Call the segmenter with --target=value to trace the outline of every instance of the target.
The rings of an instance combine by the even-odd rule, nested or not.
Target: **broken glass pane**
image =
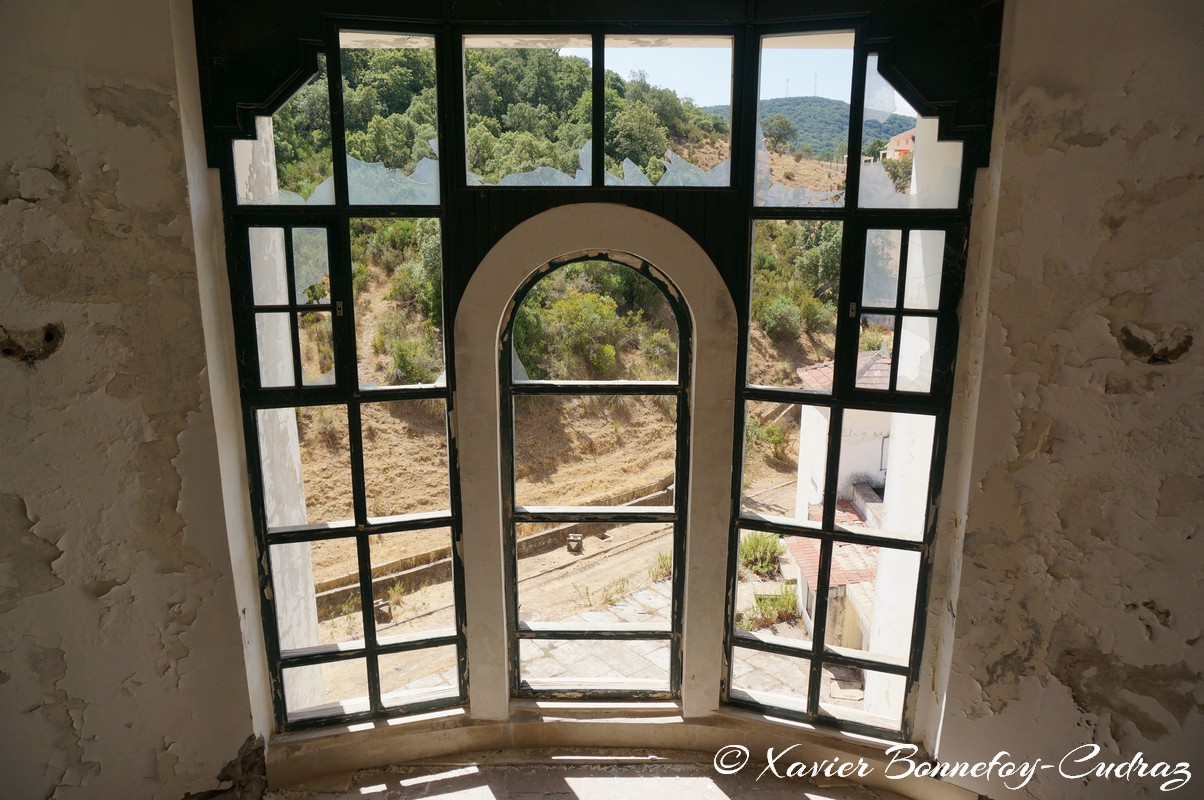
[[[256,138],[251,140],[235,140],[233,145],[236,197],[239,204],[262,205],[329,205],[335,202],[333,178],[329,98],[325,56],[318,54],[318,73],[272,116],[256,118]]]
[[[824,33],[768,36],[761,39],[761,62],[757,117],[754,203],[761,207],[843,206],[848,157],[849,105],[852,77],[854,35],[850,30]]]
[[[464,36],[466,155],[468,185],[539,186],[589,186],[591,170],[592,110],[591,38],[583,35],[519,36]]]
[[[929,317],[916,317],[906,316],[902,321],[898,354],[899,363],[896,388],[901,391],[924,392],[930,391],[934,364],[934,355],[937,326],[937,319]]]
[[[732,78],[732,38],[725,36],[609,36],[605,37],[606,98],[605,184],[611,186],[730,186],[730,145]]]
[[[859,205],[864,208],[955,208],[958,202],[962,156],[962,142],[938,142],[938,120],[934,117],[919,117],[915,111],[878,71],[878,56],[871,54],[868,58],[865,91],[864,119],[862,136],[864,155],[861,165]]]
[[[347,153],[349,201],[353,204],[438,204],[439,198],[435,48],[434,36],[342,31],[340,38]]]

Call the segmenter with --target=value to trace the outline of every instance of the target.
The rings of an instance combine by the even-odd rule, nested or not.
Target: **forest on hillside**
[[[664,377],[675,369],[675,328],[659,294],[626,267],[601,263],[567,267],[535,288],[517,314],[513,342],[530,378]],[[581,167],[579,152],[590,135],[590,66],[586,60],[535,47],[466,50],[467,167],[481,182],[496,183],[506,176],[549,167],[570,175]],[[351,242],[357,322],[374,326],[361,334],[361,382],[392,385],[434,382],[443,369],[440,229],[437,219],[361,220],[352,221]],[[834,327],[834,289],[839,269],[841,229],[839,222],[765,221],[757,224],[753,249],[752,322],[771,349],[775,369],[787,383],[805,353],[822,353]],[[344,49],[341,59],[347,151],[350,158],[409,174],[438,154],[434,51],[420,48],[376,49]],[[695,152],[708,147],[725,158],[729,131],[727,109],[705,109],[636,73],[627,78],[606,71],[605,166],[611,175],[622,175],[625,160],[637,165],[653,183],[665,171],[665,151]],[[322,61],[319,74],[273,116],[279,187],[306,197],[332,173],[327,72]],[[775,152],[791,152],[794,159],[831,156],[847,132],[847,104],[815,98],[784,98],[762,103],[762,111],[791,112],[796,120],[792,147],[782,141]],[[891,116],[881,133],[908,128],[915,120]]]
[[[580,150],[591,137],[591,68],[585,59],[538,48],[472,48],[465,50],[467,162],[471,182],[498,183],[504,178],[547,166],[571,176],[581,167]],[[410,175],[424,158],[436,158],[437,123],[434,54],[429,48],[344,49],[341,58],[347,155],[366,164],[378,163]],[[625,79],[609,69],[606,73],[605,122],[605,163],[608,173],[621,178],[625,159],[640,167],[654,184],[666,170],[662,160],[669,149],[679,152],[709,144],[727,144],[728,124],[726,116],[705,110],[670,89],[653,86],[642,72]],[[319,74],[290,99],[273,117],[279,187],[307,198],[330,174],[332,161],[326,62],[319,58]]]
[[[758,122],[764,127],[770,118],[780,115],[790,123],[789,134],[783,143],[788,149],[819,160],[829,160],[841,156],[847,148],[850,107],[847,102],[816,96],[795,96],[760,100],[758,106]],[[891,113],[881,120],[867,117],[864,121],[862,140],[864,154],[877,156],[878,150],[893,136],[916,126],[916,117]],[[720,114],[730,114],[728,106],[708,106],[705,110]]]

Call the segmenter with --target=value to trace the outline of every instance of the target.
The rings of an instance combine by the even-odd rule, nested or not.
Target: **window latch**
[[[335,310],[336,316],[340,317],[343,316],[343,301],[335,301]]]
[[[848,314],[850,318],[856,318],[857,314],[857,304],[855,301],[849,303],[849,310]]]

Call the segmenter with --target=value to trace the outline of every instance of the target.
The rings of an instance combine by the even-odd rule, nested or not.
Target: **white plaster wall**
[[[1190,761],[1196,775],[1176,796],[1199,796],[1204,776],[1201,674],[1204,670],[1199,582],[1204,544],[1199,534],[1204,505],[1201,395],[1204,381],[1199,325],[1204,298],[1204,184],[1204,115],[1199,88],[1204,84],[1204,5],[1191,0],[1134,3],[1117,0],[1015,0],[1008,7],[996,136],[985,204],[999,203],[995,232],[979,224],[973,250],[984,260],[972,264],[967,314],[980,302],[986,329],[957,629],[940,758],[977,760],[1007,749],[1016,758],[1056,761],[1072,747],[1093,740],[1106,749],[1100,760]],[[1053,768],[1016,793],[995,782],[959,780],[992,798],[1124,798],[1161,796],[1156,780],[1070,782]]]
[[[0,359],[0,792],[9,797],[171,797],[218,786],[217,774],[253,730],[222,505],[215,431],[209,395],[168,4],[117,0],[83,3],[49,0],[5,5],[0,50],[0,323],[10,335],[61,322],[66,333],[60,350],[34,366]]]
[[[685,717],[703,716],[718,708],[723,657],[722,648],[723,585],[726,574],[726,550],[730,528],[731,442],[734,405],[736,318],[730,294],[710,259],[692,238],[663,218],[618,204],[575,204],[546,211],[512,228],[485,256],[465,290],[455,317],[457,378],[452,425],[460,455],[465,583],[474,589],[466,594],[467,654],[470,667],[469,711],[478,720],[508,718],[507,645],[505,610],[499,599],[505,596],[501,476],[500,471],[499,335],[515,291],[543,264],[566,255],[608,249],[646,259],[666,276],[689,309],[693,325],[689,473],[686,544],[681,701]]]

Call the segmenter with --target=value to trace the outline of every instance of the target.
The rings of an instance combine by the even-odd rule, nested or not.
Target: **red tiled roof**
[[[858,355],[855,385],[859,388],[885,390],[889,389],[891,354],[875,350],[863,352]],[[831,392],[834,379],[834,361],[827,361],[797,369],[797,373],[805,390],[826,393]]]
[[[876,579],[877,561],[877,547],[834,542],[830,582],[833,587],[865,582],[872,582]],[[791,536],[785,537],[788,550],[798,566],[802,577],[814,589],[818,582],[820,554],[820,542],[815,539]],[[848,501],[839,501],[837,505],[836,522],[842,525],[859,525],[865,523]],[[818,522],[816,507],[809,515]]]

